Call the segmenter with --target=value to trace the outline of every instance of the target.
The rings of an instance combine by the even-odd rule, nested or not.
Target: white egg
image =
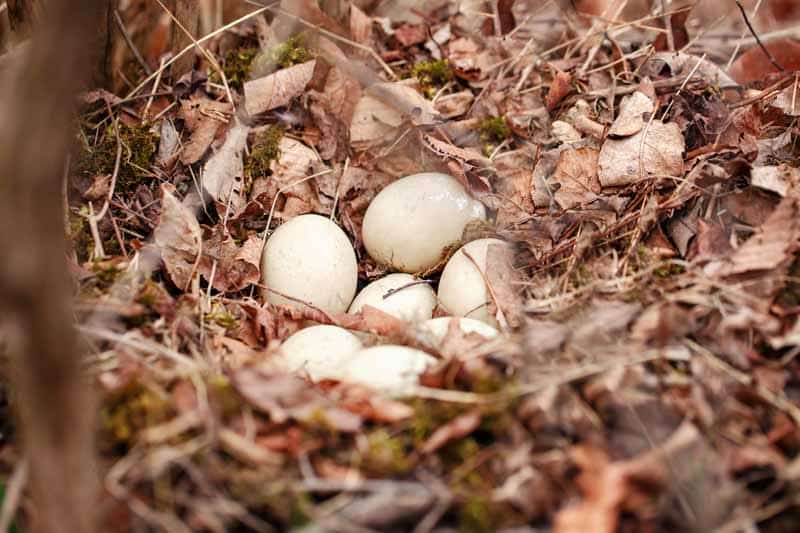
[[[443,257],[447,247],[459,243],[465,228],[470,221],[486,219],[486,211],[482,203],[471,198],[463,186],[454,178],[446,174],[429,172],[404,177],[385,187],[371,202],[365,214],[362,229],[363,240],[367,251],[373,259],[403,272],[418,273],[434,267]]]
[[[446,265],[441,275],[438,291],[439,302],[444,309],[453,315],[467,317],[484,322],[496,328],[498,324],[495,318],[489,311],[490,293],[486,285],[486,265],[487,253],[489,245],[496,244],[507,246],[506,242],[496,239],[480,239],[468,243],[454,253]]]
[[[439,317],[422,322],[419,326],[419,330],[424,334],[430,335],[434,343],[438,344],[443,341],[449,330],[451,322],[456,321],[459,328],[464,334],[476,333],[487,339],[491,339],[499,335],[498,330],[484,322],[466,317]]]
[[[318,381],[322,379],[341,379],[342,370],[350,358],[363,347],[361,341],[353,334],[345,329],[336,326],[324,325],[319,325],[303,329],[295,333],[285,340],[280,348],[281,352],[278,363],[287,370],[295,372],[307,372],[312,381]]]
[[[359,312],[365,305],[369,305],[399,319],[411,322],[417,322],[431,318],[432,314],[437,302],[436,294],[430,286],[409,274],[397,273],[391,274],[372,282],[359,292],[353,301],[348,312],[354,314]]]
[[[418,384],[419,375],[423,373],[436,359],[423,351],[399,345],[383,345],[364,349],[356,353],[347,363],[343,372],[343,380],[368,386],[376,390],[387,394],[399,396],[410,393],[409,389]]]
[[[282,225],[270,236],[264,248],[261,266],[266,298],[269,303],[301,307],[303,302],[329,313],[337,313],[346,311],[355,294],[357,283],[358,270],[355,253],[349,240],[341,228],[327,218],[316,215],[302,215],[293,218]]]

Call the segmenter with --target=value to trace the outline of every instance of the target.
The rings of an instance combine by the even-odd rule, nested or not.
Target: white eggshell
[[[410,388],[418,384],[419,375],[423,373],[425,369],[436,361],[432,356],[422,351],[404,346],[394,345],[383,345],[364,349],[355,354],[347,363],[343,371],[343,380],[348,382],[361,384],[390,395],[400,395],[407,394]]]
[[[327,325],[319,325],[306,328],[299,331],[287,338],[281,346],[281,351],[279,363],[289,371],[307,372],[313,381],[318,381],[322,379],[340,379],[342,370],[346,365],[348,360],[363,347],[361,341],[350,332],[340,327]]]
[[[316,215],[302,215],[293,218],[282,225],[270,236],[264,248],[261,266],[266,299],[269,303],[301,307],[301,303],[282,296],[282,294],[309,304],[329,313],[337,313],[346,311],[356,292],[358,270],[355,253],[349,240],[341,228],[327,218]]]
[[[485,277],[488,246],[494,244],[507,245],[504,241],[496,239],[480,239],[468,243],[454,253],[446,265],[442,272],[438,289],[438,298],[441,305],[446,311],[456,316],[462,316],[482,321],[496,328],[498,325],[496,319],[489,313],[489,304],[491,297],[486,285]]]
[[[474,220],[484,220],[487,214],[482,203],[471,198],[463,186],[454,178],[446,174],[429,172],[404,177],[385,187],[371,202],[365,214],[362,231],[365,248],[373,259],[403,272],[414,273],[422,272],[436,265],[442,258],[447,247],[459,242],[468,223]]]
[[[433,341],[437,344],[441,343],[444,339],[448,332],[451,322],[456,321],[460,330],[465,334],[475,333],[487,339],[491,339],[499,335],[498,330],[484,322],[466,317],[438,317],[423,322],[418,326],[422,333],[430,335]]]
[[[369,305],[399,319],[411,322],[417,322],[431,318],[432,314],[437,302],[436,294],[430,286],[409,274],[394,273],[374,281],[361,290],[350,305],[349,313],[358,313],[365,305]],[[388,295],[388,291],[395,291]]]

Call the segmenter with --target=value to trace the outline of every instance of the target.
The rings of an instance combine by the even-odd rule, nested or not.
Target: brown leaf
[[[652,100],[642,92],[637,91],[631,95],[624,98],[620,106],[619,115],[610,128],[608,134],[614,136],[628,136],[636,134],[643,129],[650,115],[654,110],[654,105]]]
[[[480,424],[482,416],[480,411],[474,410],[457,417],[435,431],[422,446],[421,451],[424,454],[430,454],[435,452],[450,442],[456,440],[463,438],[473,432]]]
[[[350,128],[350,134],[351,142],[366,145],[391,141],[393,134],[399,133],[399,128],[405,123],[410,123],[416,125],[427,125],[436,122],[439,117],[432,103],[428,100],[413,87],[406,82],[385,82],[373,84],[365,91],[355,108]]]
[[[475,150],[467,148],[461,148],[453,144],[442,141],[428,134],[423,134],[424,146],[441,157],[450,158],[473,167],[487,167],[491,165],[491,161]]]
[[[246,202],[244,194],[244,174],[242,158],[250,128],[236,121],[229,131],[223,145],[207,162],[203,169],[201,178],[204,190],[217,202],[219,212],[224,216],[233,217],[244,209]]]
[[[493,244],[487,248],[486,263],[486,271],[487,284],[491,291],[490,312],[498,318],[498,322],[503,323],[499,318],[501,315],[505,318],[505,322],[512,328],[519,327],[523,318],[523,310],[519,290],[519,277],[513,263],[514,259],[514,251],[510,246]]]
[[[600,183],[605,187],[627,185],[648,177],[679,177],[683,175],[684,164],[683,155],[685,148],[684,138],[678,126],[674,123],[665,123],[655,120],[637,134],[623,139],[607,139],[601,149],[598,162]],[[643,169],[645,175],[640,175]]]
[[[404,23],[394,30],[394,36],[403,47],[408,47],[425,42],[428,38],[427,26],[420,24],[412,24]]]
[[[402,402],[388,398],[382,395],[375,394],[373,390],[358,384],[342,383],[334,390],[339,396],[339,405],[359,415],[364,419],[380,423],[396,423],[411,418],[414,413],[414,408]]]
[[[350,6],[350,34],[353,40],[361,44],[367,45],[371,43],[373,32],[372,30],[373,22],[372,18],[367,15],[353,3]]]
[[[219,102],[208,98],[196,92],[188,98],[180,102],[181,106],[178,112],[178,118],[182,119],[190,133],[190,138],[184,145],[179,159],[183,164],[188,165],[195,163],[201,159],[215,139],[220,128],[228,123],[230,115],[233,109],[229,102]]]
[[[92,201],[97,201],[106,198],[109,192],[112,176],[108,173],[103,175],[97,175],[93,177],[93,181],[89,188],[81,195],[85,200]]]
[[[736,250],[724,261],[710,264],[706,269],[707,273],[720,277],[756,271],[769,271],[785,264],[792,259],[793,254],[800,248],[800,204],[797,198],[784,198],[758,231]]]
[[[599,153],[596,149],[589,147],[584,147],[572,150],[565,150],[561,152],[554,172],[548,181],[554,193],[554,198],[561,208],[565,210],[588,204],[596,199],[601,190],[598,178],[598,159]]]
[[[572,78],[569,73],[561,71],[557,71],[545,99],[546,107],[549,112],[555,109],[558,105],[572,90],[571,82]]]
[[[279,144],[280,158],[271,162],[270,167],[272,171],[271,179],[278,184],[285,198],[285,202],[281,211],[281,216],[286,219],[302,214],[320,210],[320,203],[312,181],[304,178],[312,174],[312,167],[318,160],[317,155],[309,148],[302,143],[284,135]]]
[[[309,109],[322,134],[321,141],[316,145],[322,159],[327,160],[335,158],[342,160],[347,156],[349,129],[356,106],[362,95],[360,84],[356,80],[337,67],[332,67],[327,76],[323,92],[311,91]]]
[[[193,211],[174,196],[174,187],[164,183],[161,187],[162,196],[161,203],[161,216],[159,222],[154,231],[154,242],[159,248],[167,272],[175,285],[182,290],[186,290],[195,272],[202,246],[202,235],[200,226]]]
[[[689,36],[686,27],[686,23],[692,8],[688,8],[673,13],[670,17],[669,29],[672,34],[673,50],[682,50],[689,42]],[[669,40],[666,33],[660,33],[654,41],[653,46],[656,51],[669,51]]]
[[[290,419],[317,424],[321,422],[336,430],[349,433],[358,431],[361,427],[361,419],[357,415],[334,406],[318,391],[301,378],[292,375],[263,373],[251,367],[242,367],[232,373],[231,380],[237,391],[254,407],[269,415],[274,423],[283,423]]]
[[[774,192],[783,197],[790,195],[796,196],[800,188],[800,169],[783,163],[779,165],[759,166],[752,168],[751,173],[751,184],[762,189]]]
[[[501,33],[503,35],[507,34],[516,27],[516,22],[512,11],[515,1],[516,0],[497,0],[497,10]]]
[[[471,91],[466,90],[442,96],[436,99],[434,103],[436,111],[440,113],[443,118],[454,118],[463,115],[467,113],[474,100],[474,96]]]
[[[747,84],[764,80],[768,75],[780,72],[769,60],[760,46],[756,44],[740,55],[729,70],[730,76],[739,83]],[[792,71],[800,69],[800,42],[791,38],[779,38],[764,43],[765,48],[771,53],[776,62],[787,71]]]
[[[245,99],[245,110],[250,115],[255,115],[279,107],[287,105],[293,98],[302,94],[312,77],[316,63],[316,59],[307,62],[292,66],[255,80],[245,82],[243,88]]]
[[[213,287],[223,293],[241,290],[251,284],[258,283],[260,276],[260,258],[263,240],[257,236],[251,235],[240,248],[221,225],[216,225],[211,237],[203,243],[203,257],[198,267],[201,274],[205,279],[211,282]],[[213,283],[211,276],[213,270]]]

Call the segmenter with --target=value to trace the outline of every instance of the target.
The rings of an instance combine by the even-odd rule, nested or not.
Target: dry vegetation
[[[793,531],[800,516],[800,218],[800,110],[798,8],[778,0],[742,6],[772,57],[759,46],[733,2],[721,10],[719,2],[634,2],[472,1],[320,2],[293,0],[259,6],[244,2],[202,2],[197,30],[181,55],[164,55],[173,21],[157,2],[130,0],[120,6],[124,38],[113,44],[113,89],[85,92],[69,165],[66,222],[79,332],[88,349],[84,363],[101,397],[98,434],[104,531],[497,531],[569,533],[631,531]],[[361,283],[386,273],[364,253],[360,231],[365,209],[378,190],[399,177],[429,169],[451,173],[491,210],[492,224],[469,228],[465,240],[491,235],[515,243],[514,268],[496,267],[487,278],[504,335],[492,341],[450,330],[442,346],[426,346],[407,325],[380,313],[342,316],[265,304],[260,292],[259,258],[265,237],[286,219],[311,212],[333,217],[356,245]],[[337,324],[362,332],[369,342],[422,346],[441,361],[426,372],[411,398],[387,398],[360,386],[330,381],[319,383],[269,369],[283,339],[310,323]],[[3,515],[23,526],[36,514],[28,499],[13,420],[4,410],[0,460],[6,481]]]

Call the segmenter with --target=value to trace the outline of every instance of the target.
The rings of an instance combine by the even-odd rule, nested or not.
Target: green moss
[[[273,161],[279,160],[280,156],[279,144],[284,134],[283,128],[273,125],[268,128],[258,136],[252,144],[249,156],[246,157],[244,163],[244,172],[248,182],[248,186],[251,185],[254,178],[271,174],[270,166]]]
[[[493,519],[490,504],[485,496],[472,495],[459,507],[459,531],[466,533],[480,533],[493,531]]]
[[[511,130],[507,124],[504,117],[489,117],[481,121],[478,126],[481,140],[486,143],[500,143],[512,136]]]
[[[244,83],[249,77],[251,66],[259,51],[257,48],[240,48],[228,52],[223,59],[222,68],[229,86],[240,91]],[[218,84],[223,82],[218,71],[212,71],[209,77],[211,81]]]
[[[122,147],[120,166],[116,181],[115,190],[120,193],[131,192],[147,178],[157,147],[158,135],[152,132],[149,126],[145,125],[128,126],[120,123],[119,128],[119,140]],[[117,151],[117,139],[112,125],[104,130],[98,143],[91,147],[87,141],[88,136],[82,136],[82,141],[79,153],[73,166],[73,172],[90,180],[93,176],[112,174],[114,170]]]
[[[376,476],[399,475],[407,473],[412,466],[406,450],[406,446],[402,437],[394,437],[384,429],[378,429],[369,434],[367,438],[367,451],[361,455],[362,469]]]
[[[243,401],[227,377],[221,374],[217,374],[210,377],[207,384],[208,386],[210,397],[215,407],[221,414],[224,419],[238,414],[241,410]]]
[[[431,97],[435,94],[437,88],[440,88],[453,79],[453,73],[449,63],[445,60],[436,60],[434,61],[421,62],[414,65],[411,70],[411,76],[418,80],[426,96]]]
[[[138,383],[125,388],[108,401],[101,411],[101,442],[110,447],[121,446],[129,447],[135,443],[140,431],[146,428],[166,421],[171,414],[171,410],[168,399]]]
[[[314,57],[310,50],[302,45],[303,41],[302,35],[296,35],[288,39],[284,42],[271,49],[268,54],[269,60],[282,68],[286,68],[291,66],[309,61]]]
[[[235,316],[222,306],[214,305],[209,313],[205,314],[205,320],[216,324],[224,328],[229,329],[236,327],[238,325],[238,321]]]
[[[87,207],[82,207],[78,213],[69,212],[69,220],[68,237],[78,258],[79,262],[83,262],[88,261],[92,254],[94,249],[94,243],[93,239],[87,218],[89,212]]]

